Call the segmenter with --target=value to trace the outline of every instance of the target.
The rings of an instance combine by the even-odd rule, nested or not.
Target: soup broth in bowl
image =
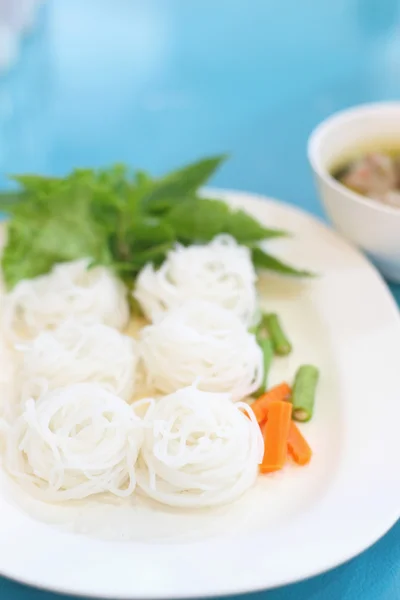
[[[400,143],[396,146],[378,141],[367,148],[361,148],[350,157],[343,159],[331,169],[332,176],[338,181],[352,191],[387,205],[400,208]]]

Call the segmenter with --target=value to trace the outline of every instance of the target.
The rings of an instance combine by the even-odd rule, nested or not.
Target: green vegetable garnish
[[[295,380],[293,386],[291,399],[293,406],[293,419],[302,422],[308,421],[312,418],[314,407],[316,389],[319,377],[319,372],[318,368],[312,365],[303,365],[298,370],[295,376]]]
[[[280,230],[264,228],[260,223],[242,210],[232,210],[224,201],[194,197],[175,205],[166,216],[166,220],[173,228],[178,238],[185,242],[190,243],[194,241],[207,242],[211,240],[217,235],[223,232],[232,235],[240,244],[251,245],[268,238],[283,236],[287,234]]]
[[[257,336],[257,341],[262,351],[263,357],[263,377],[262,382],[260,387],[255,394],[257,397],[261,395],[267,391],[268,387],[268,377],[272,362],[274,354],[273,346],[271,341],[269,338],[261,336]]]
[[[276,272],[285,275],[297,277],[313,277],[314,275],[310,271],[297,269],[287,264],[273,256],[267,253],[262,249],[258,247],[254,247],[252,251],[252,256],[253,262],[256,268],[261,268]]]
[[[272,342],[274,353],[280,356],[284,356],[289,355],[292,349],[292,346],[283,329],[278,315],[274,313],[270,313],[263,316],[263,322],[268,332]]]
[[[201,197],[198,192],[224,160],[225,155],[204,159],[160,178],[154,178],[144,171],[130,172],[123,164],[100,170],[80,169],[63,178],[53,178],[35,175],[20,175],[12,178],[19,186],[19,191],[0,194],[0,210],[8,214],[8,238],[1,260],[6,285],[11,288],[22,279],[31,278],[48,272],[55,263],[90,257],[94,263],[112,267],[131,283],[147,261],[159,266],[177,241],[186,245],[209,242],[216,234],[227,233],[251,249],[255,266],[290,275],[309,276],[308,272],[295,269],[261,250],[257,245],[263,240],[285,235],[284,231],[266,228],[244,211],[232,209],[222,201]]]

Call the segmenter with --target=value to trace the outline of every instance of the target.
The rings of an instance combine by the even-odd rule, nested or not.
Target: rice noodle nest
[[[165,312],[181,305],[190,299],[201,299],[212,302],[232,311],[247,325],[252,324],[257,318],[257,297],[255,285],[257,279],[249,248],[239,245],[230,235],[219,235],[208,244],[185,247],[178,245],[169,252],[166,259],[158,270],[151,264],[147,264],[137,277],[134,295],[148,319],[152,321],[156,320]]]
[[[82,499],[94,494],[108,492],[119,497],[130,496],[136,487],[135,465],[143,437],[142,422],[126,402],[97,383],[81,383],[47,392],[35,402],[32,398],[27,402],[23,413],[9,430],[6,439],[5,468],[25,489],[41,500],[53,502]]]
[[[97,382],[126,401],[130,401],[134,395],[139,355],[136,341],[131,338],[108,326],[98,323],[82,323],[76,320],[68,320],[53,331],[44,331],[31,341],[20,343],[17,347],[22,353],[18,379],[21,383],[21,397],[22,403],[31,397],[35,399],[45,392],[56,388],[83,382]]]
[[[174,507],[199,508],[233,502],[255,483],[263,453],[263,441],[260,429],[251,408],[245,403],[232,403],[229,394],[219,394],[200,391],[194,385],[177,391],[159,400],[151,405],[145,417],[144,439],[136,469],[138,487],[147,495],[161,503]]]
[[[126,288],[122,281],[108,268],[100,266],[89,268],[91,260],[87,258],[55,265],[49,273],[35,278],[20,281],[11,292],[6,295],[2,304],[2,330],[7,339],[12,341],[34,337],[44,330],[53,329],[69,318],[75,318],[85,322],[99,322],[122,331],[129,321],[129,308]]]
[[[256,390],[261,385],[263,374],[263,355],[254,335],[248,332],[245,326],[234,313],[220,306],[204,301],[191,301],[165,314],[159,321],[143,328],[140,334],[140,352],[149,383],[162,393],[169,393],[198,381],[199,390],[230,393],[234,401],[242,399]]]

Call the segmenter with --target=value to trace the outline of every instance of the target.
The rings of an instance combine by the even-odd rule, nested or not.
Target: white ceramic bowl
[[[323,204],[328,215],[336,228],[347,238],[366,252],[386,277],[394,282],[400,282],[400,209],[387,206],[351,191],[334,179],[328,170],[342,159],[351,158],[351,153],[365,146],[370,148],[376,140],[377,145],[388,142],[400,147],[400,102],[363,105],[337,113],[321,123],[311,134],[308,145],[308,154]]]

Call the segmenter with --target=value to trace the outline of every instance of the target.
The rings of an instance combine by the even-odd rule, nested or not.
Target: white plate
[[[295,346],[293,357],[279,361],[273,371],[274,381],[291,376],[299,363],[309,361],[319,365],[322,372],[314,420],[303,428],[315,452],[312,463],[306,468],[289,467],[274,477],[260,477],[257,486],[235,505],[209,513],[176,513],[160,509],[155,515],[148,511],[137,520],[137,536],[142,538],[146,529],[176,532],[176,539],[120,542],[69,533],[31,518],[9,499],[2,480],[0,489],[0,573],[22,582],[66,593],[115,598],[160,598],[205,596],[253,591],[296,581],[335,566],[357,554],[377,540],[399,518],[400,484],[398,461],[398,429],[400,421],[400,324],[397,308],[381,278],[365,258],[328,229],[300,211],[275,201],[262,201],[249,195],[229,192],[224,194],[234,205],[243,206],[267,225],[286,228],[296,234],[292,239],[269,242],[272,251],[300,266],[311,268],[323,275],[310,283],[263,276],[261,284],[266,304],[281,314]]]

